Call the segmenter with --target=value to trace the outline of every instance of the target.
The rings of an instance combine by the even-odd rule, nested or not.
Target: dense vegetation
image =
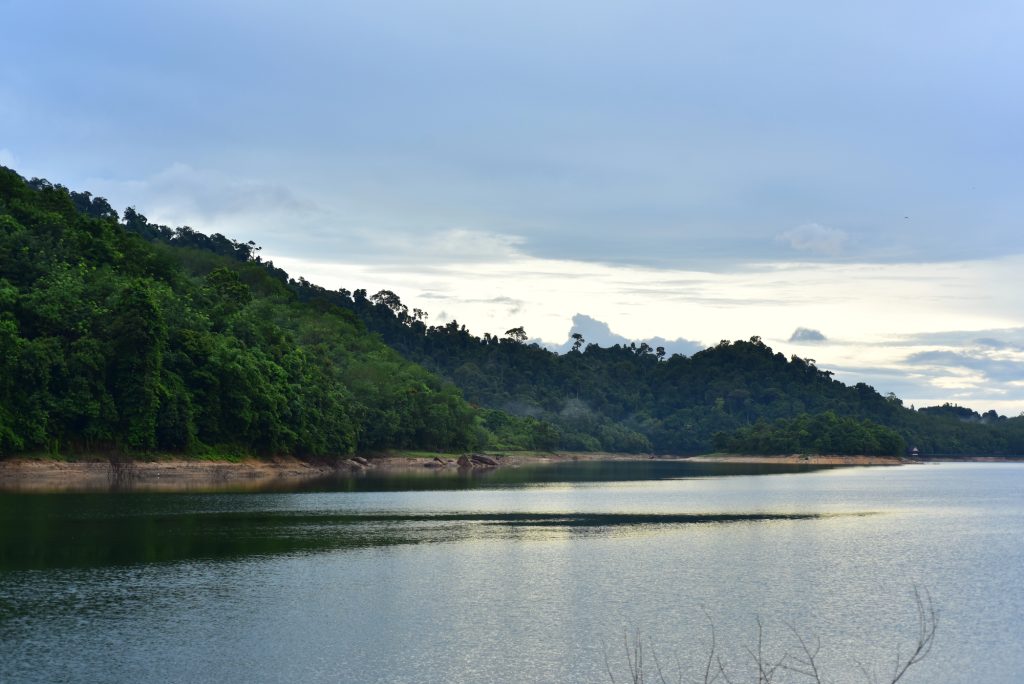
[[[258,246],[196,231],[153,224],[131,207],[122,220],[105,200],[36,180],[28,183],[6,169],[0,179],[0,342],[5,367],[0,394],[0,450],[121,447],[193,450],[232,448],[250,452],[322,455],[387,447],[552,449],[674,453],[704,452],[716,445],[766,453],[821,451],[891,453],[913,445],[925,453],[1024,453],[1024,418],[1009,419],[948,405],[915,411],[863,384],[847,386],[809,360],[775,353],[758,338],[722,343],[686,358],[642,345],[599,347],[578,336],[572,352],[559,355],[528,343],[523,328],[477,337],[456,322],[429,326],[426,312],[406,307],[393,291],[328,290],[288,274],[258,256]]]
[[[146,223],[131,210],[123,226],[107,201],[37,180],[28,183],[12,171],[0,167],[0,454],[30,450],[65,451],[152,450],[329,456],[385,447],[465,448],[487,434],[457,389],[385,347],[349,310],[302,302],[274,272],[255,261],[253,246],[179,230],[181,246],[151,244],[127,228]]]
[[[762,420],[728,434],[723,432],[715,435],[715,447],[719,450],[734,453],[759,454],[822,454],[900,456],[904,454],[907,448],[905,442],[896,431],[868,421],[838,416],[831,411],[813,416],[803,414],[791,419],[780,419],[771,423]]]

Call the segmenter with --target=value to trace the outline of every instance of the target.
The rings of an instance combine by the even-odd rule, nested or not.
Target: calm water
[[[823,470],[656,462],[637,464],[568,464],[554,468],[501,470],[480,479],[450,475],[323,481],[293,492],[205,493],[0,494],[0,682],[607,682],[606,660],[621,682],[625,673],[623,633],[638,630],[668,672],[695,671],[707,652],[710,615],[720,653],[738,675],[748,666],[744,647],[755,645],[759,616],[771,655],[794,647],[789,625],[821,640],[823,662],[832,682],[864,681],[857,664],[889,663],[899,641],[906,648],[916,628],[912,587],[926,587],[941,613],[934,651],[905,682],[1024,682],[1024,465],[964,464]]]

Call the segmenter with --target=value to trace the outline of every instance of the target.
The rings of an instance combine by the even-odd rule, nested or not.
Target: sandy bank
[[[869,465],[902,465],[915,462],[897,457],[854,455],[849,456],[835,455],[755,455],[733,454],[710,454],[690,457],[686,460],[697,462],[743,463],[762,464],[783,463],[787,464],[864,466]]]
[[[0,460],[0,491],[59,491],[105,489],[118,484],[141,490],[186,489],[228,485],[237,483],[256,484],[317,477],[331,474],[335,470],[329,466],[307,463],[296,459],[252,460],[230,462],[178,459],[147,461],[133,461],[122,467],[113,467],[108,461],[64,461],[53,459],[16,459]]]
[[[108,461],[99,459],[70,461],[42,458],[17,458],[0,461],[0,491],[64,491],[105,490],[118,485],[144,491],[218,489],[230,488],[253,489],[334,475],[355,475],[372,472],[418,472],[459,469],[458,455],[414,452],[375,454],[366,458],[356,457],[329,464],[304,462],[294,458],[252,459],[235,462],[172,458],[132,461],[122,466],[112,466]],[[778,456],[712,454],[685,458],[666,456],[658,459],[698,462],[834,465],[897,465],[907,462],[897,458],[860,456]],[[629,462],[652,460],[650,455],[634,454],[555,452],[509,452],[487,454],[500,468],[566,462]],[[474,462],[470,467],[486,469],[494,466]]]

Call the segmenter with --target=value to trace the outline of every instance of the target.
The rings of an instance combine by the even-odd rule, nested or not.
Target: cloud
[[[926,332],[899,336],[886,344],[905,346],[930,346],[935,345],[955,347],[963,347],[976,346],[994,349],[1005,349],[1024,350],[1024,327],[976,330],[959,330]]]
[[[996,339],[987,337],[986,337],[982,338],[974,339],[974,343],[980,346],[995,349],[1004,349],[1015,348],[1015,345]]]
[[[1024,354],[1007,355],[984,349],[953,351],[936,350],[920,352],[909,355],[904,361],[910,365],[923,366],[957,375],[981,374],[983,380],[994,383],[1000,383],[1024,381]]]
[[[645,342],[653,348],[664,347],[668,355],[677,354],[690,355],[705,348],[703,344],[683,338],[670,340],[660,337],[638,340],[632,340],[611,331],[609,324],[584,314],[578,313],[572,317],[573,324],[569,332],[568,339],[561,345],[546,345],[552,350],[561,353],[565,353],[571,349],[575,341],[571,336],[577,333],[583,336],[586,344],[597,344],[602,347],[610,347],[617,344],[627,346],[633,342]]]
[[[802,327],[798,327],[792,334],[788,341],[797,343],[801,342],[806,343],[810,343],[823,342],[827,340],[826,336],[819,331],[815,329],[806,328]]]
[[[520,257],[524,239],[519,236],[468,228],[444,228],[432,230],[400,231],[359,230],[358,234],[361,241],[370,252],[367,256],[380,261],[445,264],[506,262]]]
[[[808,223],[776,235],[776,240],[787,243],[794,249],[799,251],[832,256],[838,255],[849,236],[845,231],[815,223]]]

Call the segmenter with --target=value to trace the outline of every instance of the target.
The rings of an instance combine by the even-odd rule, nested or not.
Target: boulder
[[[494,459],[490,457],[480,454],[474,454],[470,457],[472,461],[482,465],[491,466],[491,467],[498,466],[498,462]]]

